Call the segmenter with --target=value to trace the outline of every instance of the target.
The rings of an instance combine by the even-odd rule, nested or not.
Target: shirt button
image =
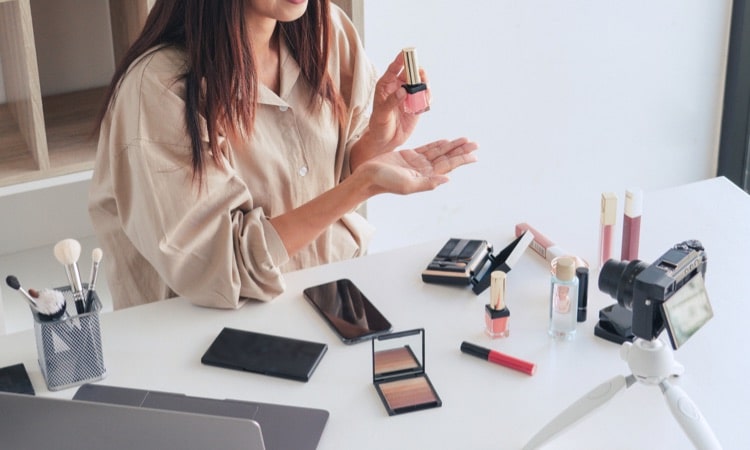
[[[306,166],[301,166],[298,172],[300,176],[305,177],[308,172],[308,167]]]
[[[280,105],[282,106],[279,106],[279,110],[282,112],[284,112],[288,110],[288,106],[284,105]]]

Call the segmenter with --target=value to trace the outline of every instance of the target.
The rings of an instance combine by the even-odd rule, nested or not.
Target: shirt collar
[[[259,85],[258,94],[258,103],[279,106],[289,106],[288,102],[293,88],[299,78],[300,72],[300,68],[297,62],[292,55],[284,39],[279,36],[280,96],[264,85]]]

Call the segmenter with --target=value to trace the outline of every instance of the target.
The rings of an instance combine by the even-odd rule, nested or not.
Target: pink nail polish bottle
[[[425,83],[422,83],[419,71],[419,66],[417,62],[416,49],[412,47],[402,49],[404,60],[404,68],[407,80],[407,83],[403,85],[407,92],[407,97],[405,101],[405,111],[414,114],[420,114],[430,109],[427,93],[427,87]]]
[[[501,271],[495,271],[491,273],[490,297],[490,303],[485,306],[485,330],[486,334],[493,338],[505,337],[509,337],[509,324],[508,324],[510,313],[505,303],[506,273]]]

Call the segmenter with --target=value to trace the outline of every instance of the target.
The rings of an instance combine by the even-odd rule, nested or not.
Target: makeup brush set
[[[97,275],[103,254],[100,248],[93,249],[91,273],[88,283],[82,283],[78,266],[81,249],[80,243],[74,239],[63,239],[54,246],[54,257],[64,266],[69,285],[57,288],[25,289],[15,275],[8,275],[5,282],[20,294],[29,306],[33,317],[39,364],[49,390],[58,390],[101,379],[107,374],[103,363],[99,315],[101,304],[95,289]]]

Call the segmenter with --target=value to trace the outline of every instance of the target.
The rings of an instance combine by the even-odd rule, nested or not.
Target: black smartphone
[[[392,325],[377,309],[350,279],[340,279],[319,285],[307,288],[303,292],[304,297],[312,304],[344,343],[350,344],[364,341],[391,331]]]

